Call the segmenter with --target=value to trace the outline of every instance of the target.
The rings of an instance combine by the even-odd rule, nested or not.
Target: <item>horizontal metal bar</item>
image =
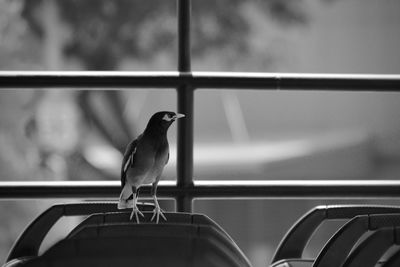
[[[0,199],[23,199],[68,198],[87,198],[91,199],[102,198],[113,198],[117,199],[121,190],[121,186],[119,181],[59,181],[21,182],[17,181],[15,182],[0,182]],[[158,195],[162,195],[166,197],[174,197],[175,182],[164,181],[159,183]],[[150,187],[145,186],[140,188],[139,195],[149,195],[150,191]]]
[[[400,197],[400,181],[396,180],[330,180],[322,181],[309,180],[297,181],[195,181],[193,186],[182,188],[177,187],[175,181],[164,181],[160,182],[158,190],[158,196],[164,198],[188,197],[193,199],[200,198],[245,198],[249,199],[256,198],[370,198],[396,198]],[[57,198],[76,198],[93,199],[118,198],[120,191],[120,182],[116,181],[68,181],[60,182],[0,182],[0,199],[4,200],[11,199],[34,199]],[[143,186],[140,190],[140,196],[150,197],[150,186]]]
[[[270,180],[266,181],[199,181],[195,183],[196,187],[189,194],[194,198],[210,198],[219,197],[233,198],[237,197],[242,198],[393,198],[400,197],[400,181],[394,180],[303,180]]]
[[[0,87],[5,88],[24,88],[47,87],[65,87],[88,88],[96,87],[97,88],[107,88],[111,89],[115,88],[132,87],[172,88],[175,88],[178,83],[179,77],[178,72],[130,72],[102,71],[56,72],[52,71],[40,72],[22,72],[6,71],[4,72],[0,72]]]
[[[301,90],[374,91],[400,91],[400,75],[371,75],[331,74],[296,74],[274,73],[239,73],[231,72],[227,73],[221,72],[110,72],[89,72],[85,71],[79,72],[0,72],[0,88],[25,88],[48,87],[101,88],[123,88],[127,87],[148,88],[177,88],[181,86],[185,86],[196,89],[254,89],[277,90]]]

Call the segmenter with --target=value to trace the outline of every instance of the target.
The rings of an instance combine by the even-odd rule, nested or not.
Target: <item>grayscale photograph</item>
[[[400,0],[4,0],[0,1],[0,267],[68,267],[73,266],[124,267],[400,267]]]

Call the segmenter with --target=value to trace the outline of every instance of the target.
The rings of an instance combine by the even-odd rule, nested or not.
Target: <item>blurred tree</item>
[[[138,61],[150,61],[161,53],[167,54],[170,61],[176,61],[177,28],[176,11],[176,1],[156,0],[141,1],[137,0],[39,0],[35,1],[23,1],[23,16],[39,38],[45,38],[46,30],[41,13],[46,2],[51,1],[57,5],[60,19],[64,22],[68,31],[62,49],[65,57],[77,59],[86,70],[117,70],[125,60],[132,58]],[[207,54],[211,50],[224,50],[231,54],[237,54],[241,55],[252,49],[247,37],[251,32],[249,14],[244,11],[248,5],[252,5],[255,11],[259,10],[263,15],[272,18],[273,22],[280,26],[304,25],[308,21],[307,4],[306,0],[250,0],[246,1],[234,0],[193,0],[192,5],[193,20],[192,25],[192,51],[194,57],[201,57]],[[123,113],[123,99],[118,91],[104,91],[100,92],[80,91],[77,95],[78,103],[85,118],[92,123],[110,145],[122,152],[124,147],[137,131],[131,127]]]
[[[58,4],[61,17],[71,31],[70,37],[64,48],[65,55],[77,58],[87,70],[110,70],[117,69],[122,59],[128,57],[140,59],[144,58],[148,59],[162,51],[176,52],[174,48],[176,44],[176,10],[175,1],[157,0],[142,1],[138,0],[54,0]],[[249,48],[245,37],[250,27],[248,20],[243,12],[243,6],[247,4],[255,5],[262,12],[274,19],[281,25],[299,25],[307,22],[307,5],[305,0],[250,0],[246,1],[234,0],[203,0],[201,1],[193,1],[192,50],[195,56],[199,56],[210,48],[222,48],[228,45],[239,51]],[[36,34],[41,37],[45,34],[40,16],[40,7],[44,0],[25,1],[23,15]]]
[[[38,38],[30,33],[27,26],[27,21],[21,20],[21,14],[23,7],[23,3],[19,1],[0,0],[0,37],[1,35],[0,44],[0,69],[8,70],[15,69],[34,69],[38,64],[38,58],[41,54],[36,52],[38,49],[34,40]]]

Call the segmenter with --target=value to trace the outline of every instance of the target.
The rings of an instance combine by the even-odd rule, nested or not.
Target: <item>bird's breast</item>
[[[160,149],[154,154],[154,158],[153,165],[150,170],[144,182],[145,183],[153,183],[156,179],[158,177],[162,174],[163,170],[168,159],[168,148],[162,148],[164,149]]]
[[[161,174],[168,159],[169,150],[167,142],[156,145],[150,142],[144,142],[137,146],[137,151],[136,149],[134,164],[127,172],[127,178],[131,183],[136,185],[153,183]]]

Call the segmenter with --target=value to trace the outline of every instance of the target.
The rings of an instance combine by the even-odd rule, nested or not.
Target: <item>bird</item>
[[[169,111],[161,111],[156,113],[150,118],[144,131],[137,138],[133,140],[127,145],[123,158],[121,168],[121,191],[118,204],[118,209],[125,209],[130,207],[129,199],[133,195],[132,204],[132,212],[130,216],[130,220],[136,219],[136,222],[139,223],[139,215],[144,217],[143,213],[137,208],[138,191],[139,187],[144,184],[152,184],[151,193],[155,206],[151,220],[155,219],[158,224],[161,216],[166,222],[166,218],[160,207],[157,198],[157,186],[162,174],[163,170],[169,159],[169,145],[167,137],[167,132],[172,123],[176,120],[184,117],[186,115]]]

